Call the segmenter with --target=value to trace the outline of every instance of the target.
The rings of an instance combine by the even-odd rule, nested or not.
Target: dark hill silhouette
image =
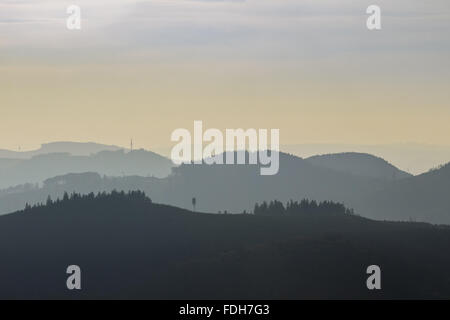
[[[450,161],[450,145],[439,145],[415,143],[395,143],[393,144],[360,145],[354,144],[310,144],[282,145],[281,150],[303,157],[308,157],[320,154],[338,153],[347,152],[355,152],[366,153],[380,157],[388,161],[397,167],[407,171],[415,175],[427,172],[431,168]]]
[[[384,188],[374,193],[368,194],[366,198],[361,199],[361,211],[364,206],[364,214],[370,217],[377,217],[378,219],[401,220],[407,220],[424,221],[434,223],[443,223],[450,224],[450,163],[441,167],[411,178],[404,179],[388,185]]]
[[[412,176],[412,175],[397,168],[383,159],[372,155],[363,153],[348,152],[346,153],[319,155],[307,158],[307,161],[315,165],[324,167],[338,171],[349,173],[354,175],[368,177],[383,180],[398,180]]]
[[[163,177],[169,175],[173,165],[171,160],[149,151],[137,150],[130,152],[120,151],[104,151],[87,156],[74,156],[67,153],[55,153],[38,155],[26,160],[4,160],[0,161],[0,188],[5,188],[26,183],[39,183],[49,178],[70,173],[96,172],[102,175],[115,176],[134,175]]]
[[[160,194],[155,187],[150,194],[158,202],[169,203],[180,207],[189,208],[191,199],[195,196],[198,201],[197,207],[201,210],[212,212],[218,210],[238,213],[244,210],[252,210],[254,203],[274,198],[284,202],[292,199],[305,198],[336,201],[351,205],[353,199],[363,196],[381,187],[384,182],[374,179],[352,175],[313,165],[306,160],[284,153],[280,153],[280,169],[277,175],[269,176],[260,176],[260,165],[195,165],[185,164],[173,169],[173,174],[165,179],[164,192]]]
[[[329,200],[344,203],[355,210],[358,215],[380,220],[395,220],[406,221],[413,220],[437,223],[450,224],[450,214],[448,198],[450,183],[448,166],[419,176],[394,181],[382,180],[345,173],[314,165],[300,158],[280,153],[280,174],[273,176],[259,176],[259,165],[183,165],[174,169],[171,175],[163,179],[133,176],[109,178],[92,173],[66,175],[46,180],[41,188],[28,184],[0,191],[0,213],[7,213],[22,209],[27,202],[31,204],[45,201],[48,195],[60,198],[65,191],[83,193],[122,190],[126,191],[138,189],[147,192],[156,202],[169,204],[192,210],[192,198],[196,197],[196,208],[201,211],[239,213],[253,210],[254,202],[261,202],[276,198],[283,202],[293,199],[310,198],[318,201]]]
[[[220,299],[290,299],[323,298],[339,299],[352,298],[366,299],[393,298],[450,298],[450,285],[448,271],[450,267],[450,257],[447,253],[450,242],[450,228],[416,223],[392,223],[372,221],[331,209],[280,215],[276,212],[266,215],[224,215],[196,213],[170,206],[155,204],[141,192],[126,194],[116,192],[110,195],[67,196],[65,200],[0,217],[0,284],[0,298],[52,298],[71,299],[75,298]],[[373,264],[380,265],[382,272],[382,290],[377,292],[366,290],[366,267]],[[80,265],[82,272],[82,291],[67,291],[66,286],[66,267],[73,264]]]
[[[114,190],[121,190],[125,191],[136,190],[143,190],[148,192],[153,189],[153,185],[161,187],[160,180],[156,178],[135,176],[115,177],[100,176],[98,173],[91,172],[76,174],[70,174],[59,176],[45,180],[42,186],[31,184],[27,184],[5,189],[0,191],[0,214],[8,213],[23,209],[27,203],[31,205],[39,203],[44,203],[49,195],[52,199],[61,198],[65,192],[85,194],[92,192],[96,193],[101,192],[110,192]]]

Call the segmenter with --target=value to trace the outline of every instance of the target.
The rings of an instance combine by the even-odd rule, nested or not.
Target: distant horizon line
[[[335,142],[305,142],[280,144],[280,147],[313,146],[337,146],[350,147],[354,146],[375,147],[398,146],[414,146],[433,147],[450,148],[450,145],[410,141],[408,142],[377,143],[357,143]],[[22,149],[20,144],[16,150],[7,147],[3,148],[0,147],[0,151],[18,153],[23,153],[37,151],[48,145],[64,144],[93,145],[116,148],[118,149],[131,150],[130,146],[126,147],[119,144],[104,143],[92,141],[60,140],[54,140],[56,141],[44,142],[35,148]],[[140,147],[135,145],[132,150],[141,150],[154,151],[148,147]],[[163,149],[169,149],[172,147],[168,144],[167,146],[155,146],[150,148]],[[134,138],[132,142],[135,142]]]

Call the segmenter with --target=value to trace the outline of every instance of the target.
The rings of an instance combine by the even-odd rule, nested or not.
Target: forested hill
[[[369,177],[386,181],[391,181],[400,180],[404,178],[411,177],[412,175],[397,168],[383,159],[369,154],[352,152],[348,152],[344,153],[330,154],[312,156],[306,159],[309,162],[315,165],[324,167],[335,170],[340,172],[344,172],[359,176]]]
[[[0,298],[89,298],[226,299],[381,298],[450,298],[450,256],[448,250],[450,243],[450,228],[415,223],[376,222],[356,216],[338,204],[326,203],[301,202],[287,206],[283,204],[284,211],[273,211],[281,206],[275,201],[259,214],[214,214],[196,213],[170,206],[155,204],[141,192],[80,196],[75,194],[59,201],[49,201],[44,205],[0,217]],[[82,273],[82,291],[69,291],[66,287],[66,267],[74,264],[80,266]],[[373,264],[381,266],[382,275],[382,291],[369,291],[366,286],[366,268]]]
[[[26,203],[34,204],[45,201],[47,196],[62,197],[64,192],[75,192],[86,194],[93,192],[110,192],[115,189],[124,191],[139,190],[146,192],[155,202],[167,204],[187,209],[191,208],[191,198],[197,197],[197,210],[213,213],[226,211],[234,213],[252,210],[255,203],[275,199],[285,202],[291,199],[298,200],[305,198],[321,201],[328,200],[344,203],[362,216],[378,220],[407,221],[411,220],[439,224],[450,224],[450,203],[447,198],[450,188],[450,165],[445,166],[418,176],[399,178],[399,174],[395,175],[396,179],[387,179],[368,177],[355,172],[351,173],[320,166],[294,156],[280,153],[280,172],[273,176],[261,176],[259,165],[196,165],[186,164],[173,168],[172,174],[165,178],[134,176],[106,177],[94,172],[62,175],[47,179],[39,186],[27,184],[0,190],[0,214],[10,213],[24,208]],[[387,178],[390,171],[389,167],[384,171]]]

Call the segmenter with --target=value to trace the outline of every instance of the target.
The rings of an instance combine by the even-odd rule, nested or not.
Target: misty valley
[[[160,319],[294,319],[329,311],[347,316],[352,313],[346,303],[335,303],[329,308],[319,307],[309,300],[450,300],[450,92],[450,0],[410,0],[369,2],[361,0],[169,0],[80,0],[72,3],[56,0],[0,0],[0,243],[0,300],[113,300],[114,307],[101,310],[114,312],[114,317],[129,318],[131,308],[125,307],[123,316],[119,315],[120,300],[144,300],[142,315]],[[36,315],[50,313],[33,308],[18,308],[14,303],[14,317],[25,309]],[[364,313],[393,314],[369,303]],[[400,303],[401,315],[418,305]],[[76,305],[69,314],[89,315]]]
[[[145,150],[127,150],[99,145],[72,145],[57,144],[46,146],[21,159],[0,160],[0,182],[17,184],[0,190],[0,253],[5,263],[0,264],[0,298],[61,299],[376,299],[446,299],[450,297],[450,257],[447,253],[450,244],[449,209],[450,171],[448,165],[414,176],[375,156],[359,153],[330,154],[304,158],[280,152],[278,174],[262,177],[259,165],[182,164],[177,166],[161,155]]]

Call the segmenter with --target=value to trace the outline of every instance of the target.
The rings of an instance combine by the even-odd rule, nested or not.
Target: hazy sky
[[[181,127],[192,129],[194,120],[203,120],[205,127],[230,128],[280,128],[281,144],[308,143],[342,143],[365,144],[413,142],[449,145],[450,132],[450,2],[446,0],[378,0],[256,0],[212,1],[165,0],[145,1],[123,0],[0,0],[0,148],[32,149],[44,142],[63,140],[92,141],[127,146],[132,136],[138,147],[148,148],[170,146],[170,132]],[[382,31],[368,31],[366,27],[366,8],[373,3],[382,8]],[[82,8],[82,31],[66,30],[66,7],[73,3]]]

